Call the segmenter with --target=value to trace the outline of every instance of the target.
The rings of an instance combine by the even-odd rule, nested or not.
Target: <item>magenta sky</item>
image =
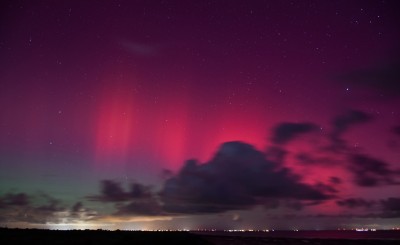
[[[286,229],[299,228],[320,229],[361,227],[390,228],[400,224],[400,53],[399,4],[395,1],[6,1],[1,7],[0,54],[0,224],[19,227],[141,229],[172,228],[279,228]]]

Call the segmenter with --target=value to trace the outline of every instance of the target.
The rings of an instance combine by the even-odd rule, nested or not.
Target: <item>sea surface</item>
[[[365,231],[361,232],[353,231],[282,231],[260,232],[187,232],[168,231],[164,232],[152,231],[119,231],[91,230],[49,230],[27,229],[14,229],[0,228],[0,244],[9,245],[26,245],[30,244],[51,245],[86,245],[90,244],[103,245],[119,244],[120,245],[136,245],[140,244],[163,245],[169,244],[180,245],[400,245],[400,231]]]
[[[312,231],[303,231],[280,231],[258,232],[235,232],[213,231],[207,231],[191,232],[195,234],[214,236],[224,236],[247,237],[255,237],[284,238],[325,239],[360,239],[364,240],[371,239],[382,239],[399,240],[400,245],[400,230],[388,230],[366,231],[344,230],[334,230]]]

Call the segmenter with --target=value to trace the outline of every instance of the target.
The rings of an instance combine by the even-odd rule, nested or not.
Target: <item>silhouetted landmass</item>
[[[200,236],[186,232],[159,232],[137,231],[117,231],[95,230],[71,230],[67,231],[53,230],[27,229],[0,229],[0,244],[8,245],[15,244],[25,245],[28,244],[42,245],[46,244],[59,245],[70,245],[74,244],[91,245],[123,245],[127,244],[131,245],[142,244],[187,244],[194,245],[213,244],[207,241]]]
[[[5,244],[9,245],[14,244],[35,244],[39,245],[50,244],[64,245],[65,244],[105,245],[144,244],[178,244],[201,245],[240,245],[297,245],[302,244],[317,245],[359,245],[363,244],[370,245],[386,245],[399,244],[400,240],[395,238],[387,239],[342,239],[301,237],[283,237],[280,235],[285,233],[276,233],[276,237],[270,235],[266,236],[258,233],[244,233],[240,235],[236,234],[222,233],[217,232],[215,233],[196,233],[172,231],[164,232],[136,231],[117,231],[95,230],[72,230],[68,231],[50,230],[28,229],[14,229],[0,228],[0,244]]]

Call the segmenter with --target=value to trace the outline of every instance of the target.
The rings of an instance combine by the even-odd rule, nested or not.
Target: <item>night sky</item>
[[[207,229],[313,229],[364,228],[391,229],[400,225],[400,4],[396,1],[77,1],[2,1],[0,9],[0,226],[60,229]]]

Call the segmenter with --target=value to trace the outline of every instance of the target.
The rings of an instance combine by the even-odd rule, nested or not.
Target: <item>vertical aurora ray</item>
[[[111,157],[126,159],[131,145],[134,138],[135,123],[134,122],[134,111],[132,95],[127,91],[120,89],[116,89],[113,91],[108,91],[107,94],[102,97],[99,104],[97,125],[96,144],[96,158]]]

